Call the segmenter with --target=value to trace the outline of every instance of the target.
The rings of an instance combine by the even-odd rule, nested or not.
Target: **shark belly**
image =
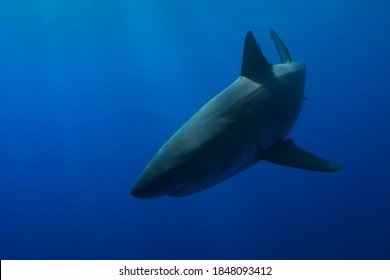
[[[241,76],[232,84],[208,102],[167,141],[145,169],[136,184],[135,190],[143,193],[137,195],[147,197],[154,197],[163,195],[176,196],[187,196],[202,191],[223,181],[252,166],[260,160],[264,159],[263,154],[276,142],[286,137],[291,129],[299,113],[303,95],[301,90],[292,91],[291,82],[288,77],[293,71],[288,67],[276,65],[273,72],[261,83],[256,82]]]
[[[240,77],[229,87],[218,95],[207,104],[179,131],[178,135],[187,135],[186,139],[172,138],[172,142],[181,141],[187,145],[193,141],[200,145],[195,151],[188,160],[188,167],[192,167],[191,180],[167,194],[171,196],[186,196],[202,191],[223,181],[250,167],[262,159],[262,154],[276,142],[286,137],[295,121],[296,116],[300,110],[300,106],[295,106],[291,113],[283,109],[285,104],[278,100],[291,92],[276,86],[284,76],[273,75],[261,85],[244,77]]]
[[[145,169],[139,180],[144,192],[148,192],[155,197],[166,194],[173,196],[183,196],[193,194],[201,191],[221,182],[258,162],[262,151],[271,146],[278,136],[274,135],[273,124],[268,121],[269,108],[268,103],[272,94],[263,86],[244,77],[240,77],[230,86],[216,96],[205,105],[167,141]]]

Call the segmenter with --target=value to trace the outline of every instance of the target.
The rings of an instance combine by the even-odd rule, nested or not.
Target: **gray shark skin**
[[[293,127],[299,115],[304,98],[304,88],[306,76],[306,68],[304,64],[293,61],[286,46],[271,27],[270,33],[281,60],[281,64],[271,65],[265,58],[251,31],[246,34],[243,54],[241,74],[238,79],[208,102],[167,141],[144,169],[131,191],[132,196],[139,198],[152,198],[164,195],[179,197],[191,195],[207,189],[252,166],[261,160],[292,167],[317,171],[327,172],[340,170],[342,166],[311,154],[297,147],[292,140],[286,138]]]

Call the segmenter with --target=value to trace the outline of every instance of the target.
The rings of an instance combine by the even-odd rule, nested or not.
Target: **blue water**
[[[390,31],[389,5],[382,1],[355,0],[283,1],[228,1],[60,0],[55,1],[1,0],[0,8],[0,259],[390,259],[390,177],[389,173],[390,113],[389,55]],[[294,59],[307,64],[307,80],[305,93],[312,101],[305,101],[299,120],[290,135],[300,147],[346,166],[342,171],[334,173],[318,173],[289,168],[263,162],[219,185],[196,195],[177,199],[168,197],[146,200],[133,199],[128,192],[146,164],[165,141],[206,102],[238,77],[245,34],[249,29],[253,31],[270,63],[280,62],[268,33],[268,26],[273,27],[287,44]]]

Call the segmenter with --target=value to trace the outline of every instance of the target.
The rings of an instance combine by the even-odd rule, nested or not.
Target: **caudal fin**
[[[287,63],[292,61],[292,58],[285,44],[284,43],[275,31],[270,27],[270,33],[271,39],[272,39],[277,50],[282,63]]]

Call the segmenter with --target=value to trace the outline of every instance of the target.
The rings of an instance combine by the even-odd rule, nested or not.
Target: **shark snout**
[[[153,163],[147,166],[138,179],[134,185],[131,191],[131,195],[138,198],[152,198],[161,196],[166,194],[172,191],[177,188],[175,183],[173,179],[174,177],[169,170],[167,170],[164,168],[159,168],[159,166],[166,166],[157,161],[158,164]]]
[[[162,194],[159,190],[158,185],[163,185],[160,183],[146,172],[144,172],[139,178],[134,185],[131,191],[131,195],[134,197],[139,198],[145,198],[143,199],[157,197],[162,195]]]
[[[140,198],[149,198],[148,194],[145,190],[145,189],[142,185],[137,182],[131,190],[131,194],[133,197]]]

